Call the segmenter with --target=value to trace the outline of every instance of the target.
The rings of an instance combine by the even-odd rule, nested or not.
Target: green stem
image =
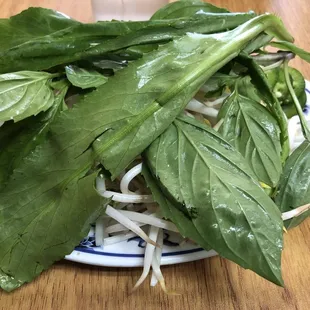
[[[295,107],[299,116],[301,124],[303,134],[306,140],[310,141],[310,131],[302,109],[300,104],[293,87],[290,79],[289,72],[288,68],[289,69],[288,65],[289,59],[286,59],[284,62],[284,70],[285,80],[291,96],[295,105]]]
[[[278,37],[284,37],[288,40],[292,40],[290,35],[277,17],[273,15],[266,14],[257,17],[243,24],[237,28],[231,31],[229,31],[223,34],[219,34],[219,40],[227,40],[227,44],[222,45],[217,51],[207,57],[196,69],[179,81],[169,90],[159,97],[157,101],[160,105],[164,105],[168,101],[185,87],[190,84],[198,78],[210,77],[210,68],[218,68],[214,73],[221,68],[219,65],[219,59],[225,59],[221,61],[222,64],[225,60],[227,64],[233,58],[237,57],[243,47],[251,40],[267,29],[271,28],[276,31]]]

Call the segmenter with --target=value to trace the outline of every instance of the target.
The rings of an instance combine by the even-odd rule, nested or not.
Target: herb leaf
[[[54,95],[53,91],[49,85],[50,80],[56,75],[54,75],[44,72],[22,71],[21,72],[9,73],[0,75],[0,98],[1,102],[0,113],[0,120],[5,121],[10,120],[19,121],[30,116],[35,115],[42,111],[45,111],[52,106],[54,99]]]
[[[253,52],[258,50],[264,46],[268,43],[274,38],[272,37],[274,36],[263,33],[258,36],[258,37],[254,39],[247,45],[243,51],[244,53],[249,54],[253,53]]]
[[[164,217],[174,222],[182,236],[189,238],[195,241],[206,250],[211,250],[209,245],[201,236],[194,225],[189,217],[188,217],[170,201],[164,196],[161,190],[156,181],[156,177],[155,179],[146,165],[143,165],[142,173],[148,186],[151,190],[154,200],[160,205],[161,211]]]
[[[40,145],[27,160],[25,165],[13,174],[10,183],[1,194],[0,203],[0,259],[1,263],[0,268],[2,275],[0,285],[6,291],[16,288],[16,282],[21,285],[32,280],[56,261],[61,259],[72,251],[81,239],[88,233],[90,226],[103,210],[103,205],[100,203],[101,199],[94,189],[95,173],[85,177],[77,175],[69,179],[63,179],[64,173],[73,168],[77,169],[81,167],[82,160],[75,160],[70,166],[62,161],[56,166],[39,167],[34,172],[30,163],[38,157]],[[49,182],[44,181],[45,177],[51,178],[54,174],[54,179]],[[27,185],[24,182],[25,175],[29,181]],[[36,190],[29,191],[33,186],[37,186]]]
[[[310,63],[310,53],[298,47],[292,43],[291,42],[283,41],[276,41],[274,42],[270,42],[269,46],[270,45],[277,48],[282,49],[280,50],[290,51],[297,55],[301,58]]]
[[[80,68],[79,67],[72,65],[65,67],[66,73],[68,79],[74,86],[79,87],[83,89],[92,88],[96,88],[106,83],[108,79],[108,78],[104,76],[95,70]]]
[[[279,183],[278,192],[277,196],[275,198],[276,203],[282,212],[286,212],[306,204],[310,203],[310,180],[309,176],[310,168],[310,141],[305,140],[289,157],[284,167],[284,170]],[[290,220],[285,221],[285,226],[288,228],[292,228],[298,225],[310,215],[310,211],[307,211],[299,216]]]
[[[8,131],[15,130],[14,135],[8,134],[6,141],[1,140],[0,165],[0,188],[4,187],[10,175],[14,169],[18,168],[23,158],[24,158],[38,145],[44,141],[48,130],[55,117],[60,111],[63,105],[63,100],[68,88],[68,87],[65,83],[63,87],[56,96],[54,104],[49,110],[44,113],[41,113],[35,117],[32,117],[22,121],[21,127],[17,124],[12,123],[4,124],[3,128],[1,128],[1,131]],[[16,131],[13,127],[17,127],[18,127]]]
[[[65,29],[66,35],[56,33],[56,37],[40,38],[36,40],[27,42],[23,45],[6,50],[0,53],[0,72],[7,72],[23,70],[45,70],[55,66],[93,57],[106,55],[132,46],[144,44],[165,43],[182,36],[188,32],[205,33],[212,33],[224,31],[235,28],[253,17],[253,13],[239,13],[237,14],[225,13],[219,14],[208,14],[190,18],[170,20],[154,20],[143,23],[135,22],[139,25],[132,24],[118,25],[113,22],[102,22],[91,24],[82,24],[73,29]],[[102,35],[98,39],[97,36],[84,39],[83,35],[84,31],[86,38],[88,34],[94,35]],[[118,33],[115,29],[122,29]],[[135,31],[127,31],[136,28]],[[115,33],[115,37],[109,33]]]
[[[197,0],[190,0],[188,1],[179,1],[170,3],[164,6],[154,13],[151,18],[152,20],[169,19],[184,17],[191,17],[198,14],[211,13],[226,13],[230,12],[226,9],[217,7],[209,3],[204,2]]]
[[[238,62],[247,67],[248,73],[251,78],[251,82],[255,87],[259,94],[260,98],[262,98],[273,115],[276,119],[278,123],[280,130],[280,137],[281,141],[282,151],[281,158],[282,156],[282,162],[284,163],[289,154],[289,145],[287,124],[287,120],[279,102],[276,97],[272,91],[266,76],[263,71],[254,59],[244,53],[241,53],[238,58]]]
[[[281,154],[281,147],[279,135],[279,128],[276,121],[267,109],[257,102],[245,97],[238,93],[238,87],[224,103],[221,109],[218,117],[225,119],[219,130],[225,140],[231,144],[243,155],[258,178],[258,180],[273,187],[277,185],[282,171]]]
[[[241,155],[212,129],[194,120],[180,116],[145,152],[146,162],[166,196],[173,200],[191,220],[201,236],[216,252],[246,268],[250,269],[269,280],[279,285],[283,284],[280,272],[282,244],[282,231],[283,223],[278,208],[266,194],[253,177],[253,173],[245,163]]]

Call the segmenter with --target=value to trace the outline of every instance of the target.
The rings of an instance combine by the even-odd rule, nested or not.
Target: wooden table
[[[174,266],[167,266],[162,268],[168,287],[182,293],[182,296],[167,296],[158,287],[150,289],[148,280],[135,294],[130,294],[131,289],[141,273],[141,269],[101,268],[71,263],[65,261],[59,262],[33,282],[10,294],[0,292],[0,308],[8,310],[18,309],[31,310],[41,309],[45,310],[76,309],[99,309],[103,310],[132,309],[218,309],[222,310],[233,309],[245,309],[249,310],[260,309],[298,309],[302,310],[309,309],[310,296],[309,292],[310,284],[310,219],[299,227],[289,232],[285,237],[285,250],[283,254],[283,274],[286,287],[280,288],[264,280],[250,271],[244,270],[233,263],[217,257],[200,261]],[[214,0],[210,2],[217,5],[227,7],[233,11],[242,11],[252,9],[258,12],[275,12],[282,17],[287,27],[295,37],[298,45],[310,51],[310,28],[308,11],[309,7],[308,0],[297,0],[293,1],[285,0]],[[0,0],[0,17],[6,17],[15,14],[29,6],[41,6],[56,9],[82,21],[91,21],[91,7],[90,0],[22,0],[14,1]],[[294,65],[302,71],[306,78],[310,79],[310,65],[295,59]]]

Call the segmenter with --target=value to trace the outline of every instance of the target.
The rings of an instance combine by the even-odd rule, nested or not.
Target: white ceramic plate
[[[92,265],[116,267],[134,267],[143,266],[143,260],[145,247],[145,243],[141,238],[137,237],[130,239],[126,241],[104,247],[96,247],[95,244],[94,232],[92,229],[89,234],[71,254],[65,257],[67,260]],[[206,251],[201,248],[196,246],[191,243],[186,243],[182,245],[179,245],[180,241],[175,234],[166,231],[165,236],[161,264],[164,265],[175,264],[193,261],[210,257],[217,255],[215,251]],[[307,81],[306,87],[307,97],[307,112],[310,111],[310,82]]]

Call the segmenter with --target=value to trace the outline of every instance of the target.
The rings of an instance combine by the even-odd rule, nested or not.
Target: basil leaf
[[[164,6],[154,13],[150,20],[155,20],[170,19],[184,17],[191,17],[198,14],[211,13],[226,13],[230,12],[226,9],[217,7],[209,3],[204,2],[197,0],[190,0],[188,1],[178,1],[170,3]]]
[[[186,216],[183,212],[173,205],[173,203],[166,198],[163,194],[155,179],[151,174],[147,166],[143,165],[142,174],[146,182],[152,193],[153,198],[159,205],[162,213],[165,218],[170,220],[174,222],[182,236],[189,238],[195,241],[206,250],[212,250],[208,244],[200,235],[196,228],[193,224],[190,218]]]
[[[289,144],[287,124],[287,120],[284,114],[280,104],[275,95],[272,91],[268,81],[264,72],[256,62],[254,59],[244,53],[241,53],[238,58],[238,62],[247,67],[248,71],[247,73],[250,75],[252,83],[257,90],[261,99],[264,101],[271,112],[276,119],[278,123],[280,130],[280,137],[282,149],[282,162],[284,163],[290,151]]]
[[[64,180],[62,169],[80,168],[83,161],[69,159],[75,163],[70,165],[63,161],[56,166],[42,167],[40,164],[34,172],[31,162],[39,155],[40,146],[26,159],[26,164],[12,175],[11,182],[1,194],[0,203],[0,241],[1,245],[0,252],[0,269],[2,274],[0,284],[1,288],[8,291],[24,283],[32,280],[52,264],[71,252],[81,239],[88,233],[90,226],[104,209],[101,200],[93,187],[96,173],[84,177],[77,175],[70,179]],[[58,178],[55,186],[55,180],[49,182],[43,181],[47,178]],[[36,190],[28,191],[32,186],[36,186]],[[23,182],[26,176],[29,183]],[[52,155],[48,153],[44,155]]]
[[[297,112],[293,101],[287,86],[285,79],[283,68],[277,68],[266,72],[266,75],[273,92],[281,105],[283,110],[288,118],[290,118],[298,113]],[[306,105],[307,97],[306,98],[305,87],[306,87],[304,78],[302,74],[296,69],[289,67],[289,73],[294,90],[302,108]]]
[[[6,131],[13,131],[15,134],[7,134],[6,142],[1,139],[0,166],[0,188],[4,188],[8,180],[8,178],[14,169],[18,168],[22,160],[38,145],[44,141],[48,130],[56,115],[59,113],[63,106],[63,100],[67,91],[68,87],[65,83],[63,87],[56,96],[53,106],[49,110],[44,113],[41,113],[35,117],[32,117],[16,124],[12,123],[5,125],[1,128],[1,132]],[[19,123],[23,126],[20,129]],[[11,127],[17,127],[16,130]]]
[[[289,211],[298,207],[310,203],[310,180],[309,176],[310,168],[310,141],[305,140],[289,157],[285,165],[284,170],[279,183],[278,192],[277,196],[275,198],[276,203],[282,212]],[[290,220],[285,221],[285,226],[288,228],[292,228],[298,225],[310,215],[310,211],[307,211],[299,216]]]
[[[179,116],[168,129],[156,140],[152,144],[145,153],[147,165],[156,178],[157,182],[164,192],[168,192],[170,198],[182,207],[182,211],[189,217],[200,235],[212,248],[222,256],[231,260],[246,268],[250,269],[269,280],[282,286],[281,270],[282,232],[283,224],[279,210],[273,202],[265,193],[253,176],[253,173],[239,153],[212,129],[195,120]]]
[[[79,67],[72,65],[65,67],[66,73],[68,79],[74,86],[79,87],[83,89],[91,88],[95,87],[96,88],[106,83],[108,79],[108,78],[104,76],[95,70],[80,68]]]
[[[44,72],[20,71],[22,72],[9,73],[0,75],[0,99],[1,103],[0,110],[0,120],[5,121],[10,120],[19,121],[32,115],[35,115],[42,111],[45,111],[52,106],[54,99],[54,95],[53,91],[49,85],[50,80],[56,75],[54,75]]]
[[[241,95],[235,90],[229,98],[224,103],[220,111],[219,118],[225,119],[219,130],[225,140],[234,146],[244,157],[260,181],[272,187],[277,185],[282,171],[281,154],[281,149],[279,128],[276,121],[266,108],[254,101]]]
[[[292,43],[291,42],[283,41],[276,41],[274,42],[270,42],[270,44],[269,45],[286,51],[290,51],[297,55],[301,58],[308,62],[310,62],[310,53],[298,47]]]

